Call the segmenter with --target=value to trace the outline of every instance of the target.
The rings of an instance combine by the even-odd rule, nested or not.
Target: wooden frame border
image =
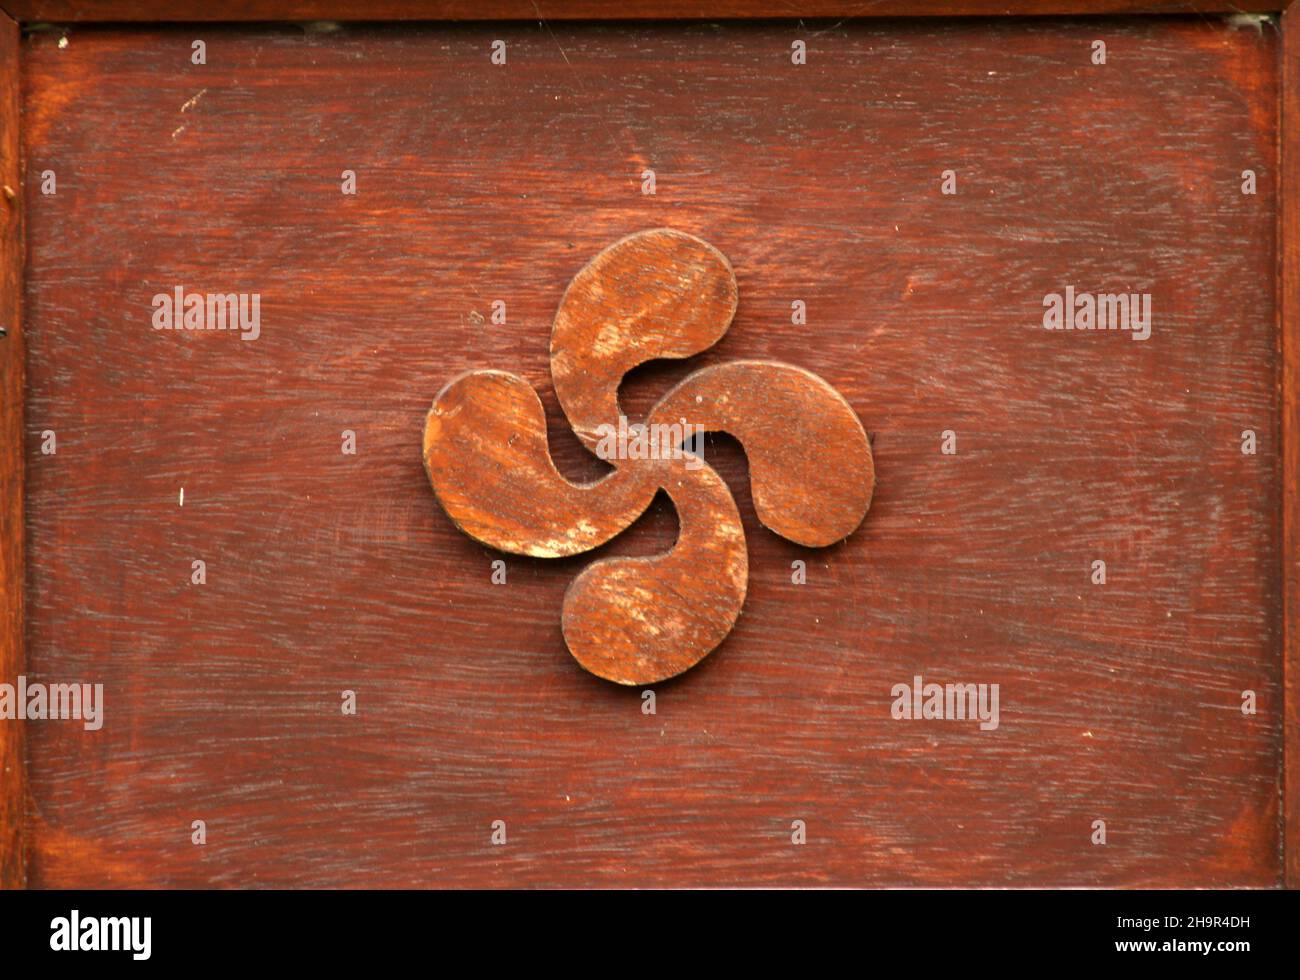
[[[1277,13],[1289,6],[1291,0],[1031,0],[792,0],[471,0],[228,0],[222,4],[208,0],[0,0],[0,8],[21,24],[36,22],[189,22],[449,20],[575,20],[919,17],[1162,14],[1191,13],[1207,14]]]
[[[1281,375],[1282,562],[1283,746],[1282,813],[1283,886],[1300,889],[1300,11],[1293,7],[1282,14],[1279,59],[1280,86],[1278,220],[1278,339],[1280,347]]]
[[[12,683],[24,668],[23,647],[24,625],[24,441],[25,361],[21,313],[25,237],[21,177],[19,24],[0,12],[0,332],[0,475],[0,679]],[[0,887],[23,887],[26,882],[24,822],[26,802],[24,724],[0,724]]]
[[[579,20],[865,17],[914,17],[1280,13],[1277,226],[1277,297],[1280,364],[1282,553],[1283,756],[1280,777],[1281,885],[1300,889],[1300,14],[1289,11],[1292,0],[935,0],[812,0],[797,7],[779,0],[424,0],[236,0],[223,4],[189,0],[0,0],[0,330],[0,518],[0,680],[13,679],[24,670],[24,444],[25,358],[21,311],[25,249],[20,136],[21,88],[20,35],[22,24],[50,22],[188,22],[446,20]],[[22,888],[27,884],[24,824],[27,796],[23,724],[0,726],[0,888]]]

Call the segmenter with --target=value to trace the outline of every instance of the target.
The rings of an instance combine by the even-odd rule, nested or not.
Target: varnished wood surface
[[[679,518],[679,534],[670,551],[647,557],[606,559],[583,570],[564,596],[563,632],[570,651],[593,674],[616,683],[644,686],[677,677],[718,647],[741,612],[748,580],[745,534],[728,486],[699,454],[706,433],[724,433],[739,440],[749,463],[755,511],[765,527],[797,543],[820,548],[843,540],[859,526],[870,503],[874,477],[868,437],[852,408],[827,382],[794,365],[768,360],[727,361],[689,374],[650,410],[644,426],[626,417],[617,397],[623,377],[651,361],[688,359],[717,344],[733,321],[739,299],[735,273],[723,254],[697,237],[671,228],[641,230],[608,245],[578,272],[563,294],[551,333],[550,372],[557,399],[574,435],[614,470],[596,481],[575,485],[558,473],[550,456],[543,405],[525,379],[493,368],[467,372],[448,382],[434,401],[424,428],[423,459],[433,489],[452,522],[483,544],[514,554],[551,558],[579,555],[610,540],[641,515],[659,489],[667,494]]]
[[[22,23],[268,21],[516,20],[521,21],[856,17],[943,17],[1029,15],[1176,14],[1180,13],[1227,14],[1279,11],[1289,6],[1290,0],[1029,0],[813,0],[796,4],[783,0],[505,0],[227,0],[217,3],[206,0],[4,0],[2,8]]]
[[[11,682],[23,670],[23,475],[24,337],[21,314],[23,247],[19,120],[20,109],[19,30],[13,21],[0,14],[0,554],[0,682]],[[19,887],[25,882],[24,843],[25,773],[22,724],[0,721],[0,887]]]
[[[1277,34],[1192,19],[1057,22],[348,28],[325,36],[290,28],[206,29],[208,65],[189,65],[193,29],[77,29],[24,39],[29,374],[26,421],[29,666],[42,680],[104,682],[106,724],[95,734],[66,723],[29,723],[30,879],[36,885],[760,884],[1276,885],[1281,882],[1282,625],[1276,276]],[[586,559],[507,559],[508,584],[490,584],[492,553],[459,533],[434,502],[421,467],[421,426],[446,379],[483,366],[517,372],[541,394],[560,471],[577,481],[601,472],[559,415],[545,344],[559,293],[591,254],[627,232],[667,224],[713,242],[734,264],[742,297],[732,329],[699,363],[771,358],[806,366],[841,392],[871,435],[878,479],[869,519],[844,545],[811,551],[775,537],[756,520],[743,455],[722,439],[705,456],[735,490],[748,544],[749,598],[733,633],[703,664],[657,690],[657,713],[571,662],[554,612]],[[1152,337],[1044,331],[1041,298],[1066,286],[1153,293]],[[149,297],[173,288],[261,293],[262,337],[152,330]],[[1000,683],[1001,727],[891,719],[891,687],[918,674],[938,683]],[[638,525],[594,555],[652,555],[672,541],[676,522],[662,497]],[[692,365],[639,369],[623,388],[629,415],[643,415]],[[789,64],[791,40],[808,38],[809,65]],[[39,455],[41,430],[58,431],[58,455]],[[1095,38],[1108,40],[1108,66],[1088,64]],[[341,170],[357,170],[359,194],[339,194]],[[358,456],[340,455],[341,430],[357,432]],[[1258,171],[1259,195],[1240,194],[1244,168]],[[342,690],[357,691],[358,716],[339,713]],[[957,171],[958,195],[939,194],[942,170]],[[508,40],[508,65],[488,61],[496,37]],[[1258,432],[1258,456],[1239,452],[1244,428]],[[189,585],[193,559],[207,561],[207,585]],[[39,194],[44,169],[58,172],[58,195]],[[207,820],[208,844],[190,844],[192,820]],[[1259,714],[1240,713],[1245,689],[1258,692]],[[1089,583],[1096,558],[1107,560],[1107,585]],[[508,843],[492,846],[491,821],[507,822]],[[807,302],[807,325],[789,322],[793,300]],[[808,844],[791,845],[792,821],[806,821]],[[791,584],[793,560],[807,561],[807,585]],[[641,194],[644,169],[657,171],[657,195]],[[492,300],[507,301],[507,324],[491,323]],[[939,452],[944,430],[956,432],[957,455]]]
[[[1300,887],[1300,758],[1300,401],[1297,394],[1300,389],[1300,21],[1289,13],[1284,17],[1279,56],[1282,100],[1281,155],[1283,186],[1289,189],[1280,201],[1278,231],[1281,250],[1279,266],[1280,325],[1279,336],[1282,359],[1281,399],[1284,455],[1282,462],[1283,511],[1283,593],[1285,630],[1283,639],[1286,716],[1285,722],[1284,857],[1286,884],[1292,888]]]

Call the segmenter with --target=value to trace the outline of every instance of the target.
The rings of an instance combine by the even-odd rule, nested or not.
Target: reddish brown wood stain
[[[1300,555],[1300,127],[1300,20],[1288,10],[1285,16],[1280,55],[1282,114],[1281,149],[1282,187],[1286,189],[1279,202],[1278,231],[1281,251],[1279,269],[1279,346],[1282,353],[1281,403],[1283,500],[1282,533],[1283,644],[1286,717],[1284,739],[1284,870],[1287,887],[1300,888],[1300,563],[1295,556]]]
[[[793,10],[786,0],[627,0],[616,4],[601,0],[342,0],[228,0],[218,6],[204,0],[5,0],[5,10],[24,23],[144,21],[323,21],[437,20],[630,20],[660,18],[758,18],[789,17]],[[930,0],[924,4],[909,0],[804,0],[797,9],[801,17],[926,17],[1144,13],[1236,13],[1244,11],[1275,11],[1288,6],[1291,0]]]
[[[542,405],[525,380],[497,370],[474,370],[448,383],[435,400],[425,425],[423,458],[433,488],[455,525],[491,547],[538,558],[576,555],[604,543],[639,517],[658,488],[667,491],[679,516],[680,532],[671,551],[653,557],[606,559],[584,570],[565,595],[563,629],[568,648],[582,665],[601,678],[628,685],[647,685],[673,678],[696,664],[724,639],[742,610],[748,578],[744,529],[727,486],[701,457],[703,433],[723,431],[740,439],[750,463],[756,513],[767,527],[800,544],[823,546],[845,538],[860,524],[871,499],[874,474],[868,438],[852,409],[822,379],[792,365],[763,361],[730,361],[690,374],[650,411],[643,430],[628,439],[629,422],[618,403],[618,388],[628,371],[654,359],[691,357],[718,342],[731,323],[738,303],[735,275],[728,261],[706,242],[673,229],[653,229],[628,236],[603,250],[575,276],[559,306],[551,338],[551,373],[562,409],[581,442],[616,470],[592,484],[574,485],[559,475],[551,460]]]
[[[20,43],[18,25],[0,13],[0,683],[13,681],[25,668],[22,645],[24,562],[23,537],[23,480],[24,334],[21,313],[23,254],[23,218],[19,132],[20,82],[18,71]],[[25,839],[23,813],[26,803],[23,726],[13,721],[0,721],[0,887],[18,887],[25,883]]]
[[[1277,47],[1273,31],[1231,30],[1217,19],[1124,21],[725,25],[350,27],[325,37],[288,28],[80,29],[24,41],[27,266],[28,662],[37,678],[105,683],[104,730],[47,722],[28,725],[30,874],[35,885],[650,884],[681,883],[1273,885],[1280,881],[1281,635],[1275,267]],[[736,494],[750,564],[746,610],[717,653],[657,692],[657,713],[571,662],[555,609],[589,558],[509,558],[507,586],[489,584],[490,552],[457,531],[431,497],[418,455],[428,400],[449,377],[483,366],[509,368],[540,393],[558,472],[579,483],[602,475],[558,411],[544,341],[558,296],[584,259],[629,232],[667,224],[708,240],[734,263],[741,300],[728,335],[689,365],[638,369],[623,388],[623,406],[637,418],[692,368],[739,360],[785,360],[823,376],[866,421],[881,478],[868,521],[844,544],[811,554],[758,523],[742,456],[723,439],[705,453]],[[1041,297],[1064,286],[1153,293],[1153,337],[1043,331]],[[151,330],[149,297],[173,287],[262,294],[262,337]],[[891,685],[926,680],[1001,684],[1001,727],[891,719]],[[673,541],[673,511],[662,501],[594,558],[650,556]],[[790,40],[808,36],[809,64],[789,64]],[[1108,66],[1087,64],[1095,37],[1108,39]],[[208,65],[188,64],[194,36],[208,40]],[[208,585],[188,585],[192,559],[208,561]],[[38,454],[44,428],[58,431],[58,455]],[[1257,430],[1260,454],[1240,454],[1242,429]],[[506,67],[487,60],[495,37],[510,45]],[[357,196],[339,194],[341,170],[357,170]],[[939,195],[942,170],[957,170],[958,195]],[[59,173],[57,196],[38,193],[43,169]],[[359,715],[339,713],[341,690],[357,691]],[[1089,584],[1092,559],[1108,561],[1108,584]],[[341,430],[357,432],[358,456],[339,454]],[[1239,193],[1245,168],[1259,173],[1259,195]],[[508,821],[509,844],[489,844],[494,819]],[[1259,692],[1259,715],[1240,713],[1244,689]],[[190,821],[202,818],[209,844],[190,845]],[[507,324],[488,321],[492,299],[508,302]],[[1093,820],[1107,821],[1108,845],[1089,843]],[[807,821],[808,845],[789,843],[794,819]],[[657,195],[640,194],[643,169],[657,171]],[[808,560],[807,585],[791,584],[793,560]],[[944,430],[957,433],[957,455],[938,452]],[[807,325],[790,323],[793,300],[807,303]]]

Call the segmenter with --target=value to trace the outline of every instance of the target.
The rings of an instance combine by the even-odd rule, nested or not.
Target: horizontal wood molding
[[[342,2],[338,0],[244,0],[220,4],[189,0],[7,0],[2,8],[21,22],[132,22],[462,20],[576,20],[909,17],[1002,16],[1213,13],[1228,14],[1276,12],[1286,8],[1291,0],[1239,0],[1230,3],[1213,0],[938,0],[926,4],[908,0],[820,0],[796,5],[776,0],[625,0],[616,4],[603,0],[378,0],[371,2]]]

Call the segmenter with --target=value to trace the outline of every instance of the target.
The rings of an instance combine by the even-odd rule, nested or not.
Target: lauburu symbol
[[[527,381],[503,371],[475,370],[455,378],[435,397],[424,434],[424,461],[435,494],[453,522],[470,536],[500,551],[540,557],[563,557],[594,549],[630,526],[662,487],[672,499],[681,526],[676,544],[667,554],[640,558],[609,558],[592,563],[572,582],[563,601],[562,628],[567,645],[582,667],[603,678],[627,685],[651,684],[688,670],[717,646],[732,629],[747,593],[748,563],[744,533],[733,496],[718,474],[696,457],[615,459],[615,470],[591,485],[573,485],[556,470],[550,455],[542,403]],[[671,229],[635,233],[605,249],[575,276],[560,304],[551,336],[550,365],[556,395],[575,433],[593,453],[604,434],[619,423],[618,387],[626,372],[647,360],[691,357],[716,343],[729,328],[739,300],[735,275],[726,257],[702,240]],[[684,421],[703,431],[726,431],[739,440],[747,453],[755,510],[763,525],[796,543],[820,548],[846,537],[859,526],[870,504],[874,481],[872,452],[857,415],[833,387],[801,368],[777,362],[747,360],[723,363],[694,372],[664,396],[645,420],[657,432]]]

